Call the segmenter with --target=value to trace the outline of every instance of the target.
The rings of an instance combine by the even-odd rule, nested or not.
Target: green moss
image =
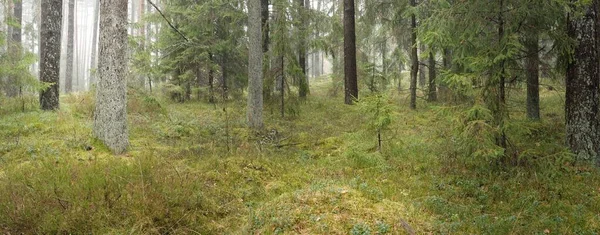
[[[245,128],[245,101],[214,105],[196,102],[173,103],[161,96],[129,92],[130,149],[124,156],[113,156],[92,134],[93,94],[63,96],[60,112],[50,112],[10,110],[2,108],[0,119],[0,233],[32,233],[189,234],[193,233],[210,234],[400,234],[406,231],[403,221],[418,233],[485,234],[539,234],[549,231],[554,234],[592,234],[600,229],[600,171],[589,166],[575,165],[563,146],[563,115],[561,94],[542,92],[542,122],[525,121],[522,94],[517,94],[510,99],[511,119],[506,129],[511,145],[508,151],[514,159],[475,157],[469,149],[491,151],[486,145],[468,145],[477,135],[463,135],[468,122],[485,119],[485,113],[473,114],[471,107],[424,107],[418,111],[409,111],[405,94],[393,94],[391,120],[384,138],[382,151],[378,153],[374,134],[364,128],[366,119],[355,107],[344,105],[341,97],[327,97],[328,83],[314,83],[309,97],[300,104],[302,111],[292,118],[281,119],[276,112],[265,112],[266,130],[257,134]],[[489,134],[479,132],[481,138],[488,138]]]

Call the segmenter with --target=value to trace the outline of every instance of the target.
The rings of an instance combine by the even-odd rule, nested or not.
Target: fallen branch
[[[190,40],[180,31],[169,21],[163,13],[151,0],[147,0],[147,2],[151,4],[156,11],[162,16],[171,28],[181,36],[184,40],[189,42]]]

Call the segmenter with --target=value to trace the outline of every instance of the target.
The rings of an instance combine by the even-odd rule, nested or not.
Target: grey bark
[[[59,109],[59,82],[60,60],[61,28],[62,30],[62,0],[41,0],[41,16],[40,39],[40,81],[53,84],[48,88],[40,93],[40,105],[42,110],[55,110]]]
[[[263,85],[262,62],[263,58],[262,45],[261,14],[261,4],[260,0],[248,0],[248,27],[249,47],[248,76],[249,74],[248,85],[247,118],[249,127],[255,129],[263,129]]]
[[[571,151],[576,154],[578,161],[595,161],[600,166],[600,159],[598,154],[599,140],[598,130],[599,98],[599,82],[598,77],[600,73],[599,68],[600,60],[598,50],[598,16],[598,0],[594,0],[592,4],[583,9],[585,14],[579,17],[571,15],[568,24],[568,34],[579,42],[575,48],[572,60],[567,66],[565,111],[566,123],[566,142]]]
[[[11,27],[11,39],[9,42],[9,49],[10,53],[9,55],[13,63],[17,63],[21,60],[22,54],[22,17],[23,9],[22,5],[22,1],[14,1],[13,10],[13,20],[19,25]],[[20,80],[19,76],[13,76],[9,78],[9,84],[7,84],[6,89],[7,96],[12,97],[18,96],[21,90]]]
[[[419,67],[418,54],[417,44],[416,39],[417,41],[416,22],[416,18],[415,14],[411,14],[411,45],[412,43],[411,52],[411,69],[410,92],[410,109],[416,109],[416,103],[417,79]],[[416,0],[411,0],[410,2],[411,6],[416,7]]]
[[[537,33],[532,35],[526,38],[525,46],[527,51],[527,55],[525,63],[527,78],[527,117],[531,120],[540,120],[540,109],[539,86],[539,65],[540,61],[539,56],[539,41]]]
[[[67,37],[67,60],[65,74],[65,92],[68,93],[72,92],[73,86],[73,78],[74,48],[75,27],[74,23],[75,5],[75,0],[69,0],[68,7],[68,21],[67,26],[68,24]]]
[[[126,107],[127,101],[126,78],[127,68],[126,54],[127,48],[127,0],[102,0],[100,4],[99,62],[98,67],[98,73],[99,77],[96,96],[96,106],[94,114],[94,124],[93,131],[95,136],[102,141],[113,153],[118,154],[124,153],[129,145]]]
[[[96,0],[96,7],[94,11],[94,23],[93,30],[92,47],[91,62],[90,67],[91,65],[92,74],[90,74],[90,86],[92,86],[96,84],[97,71],[97,60],[98,40],[98,36],[99,16],[100,0]]]

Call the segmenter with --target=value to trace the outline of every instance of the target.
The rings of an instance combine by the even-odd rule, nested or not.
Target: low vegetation
[[[266,129],[256,134],[245,127],[245,101],[235,101],[213,104],[203,101],[171,102],[166,95],[150,94],[130,90],[128,108],[131,147],[128,154],[116,157],[91,136],[93,94],[87,92],[61,97],[61,111],[41,112],[28,106],[25,112],[21,111],[23,99],[0,99],[0,234],[50,234],[63,233],[86,234],[354,234],[596,234],[600,229],[600,171],[590,166],[576,163],[564,147],[564,94],[555,90],[542,90],[542,122],[525,121],[524,97],[518,91],[510,96],[511,124],[506,129],[510,146],[504,155],[493,144],[494,130],[489,128],[487,110],[481,106],[421,103],[418,110],[408,110],[407,94],[391,93],[377,98],[387,109],[384,122],[363,113],[364,107],[343,105],[342,98],[328,96],[330,83],[314,83],[308,99],[301,101],[281,119],[277,105],[265,107]],[[377,132],[381,132],[382,145],[379,149]]]

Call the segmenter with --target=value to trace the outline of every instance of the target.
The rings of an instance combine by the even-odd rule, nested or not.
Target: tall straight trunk
[[[497,84],[497,97],[495,100],[495,107],[493,108],[495,121],[497,126],[498,126],[499,134],[496,140],[496,144],[501,147],[505,149],[507,148],[507,142],[506,135],[504,129],[505,123],[505,119],[508,114],[506,109],[505,92],[505,60],[501,60],[499,67],[500,66],[499,78]],[[505,35],[505,21],[503,11],[504,13],[504,0],[499,1],[500,5],[498,19],[499,24],[498,27],[498,43],[503,43]]]
[[[306,97],[309,92],[309,88],[307,70],[307,60],[306,56],[307,36],[308,36],[307,29],[307,22],[305,10],[305,4],[304,0],[298,0],[298,4],[299,4],[298,8],[299,24],[298,26],[299,30],[299,37],[300,37],[298,49],[298,56],[299,64],[301,71],[301,77],[299,81],[299,97],[303,98]]]
[[[209,59],[211,62],[209,66],[208,78],[209,88],[209,102],[211,103],[215,103],[214,90],[214,70],[213,65],[214,61],[212,53],[209,53]]]
[[[412,13],[411,18],[411,45],[412,43],[411,52],[411,69],[410,92],[410,109],[416,109],[416,98],[417,84],[419,65],[418,57],[417,38],[416,25],[417,27],[416,20],[416,15]],[[416,7],[416,0],[410,0],[410,4],[412,7]]]
[[[425,88],[427,81],[426,73],[427,73],[426,69],[425,60],[419,62],[419,71],[418,86],[422,88]],[[419,52],[420,54],[424,54],[426,50],[426,48],[424,44],[420,44],[419,47]]]
[[[42,82],[51,83],[50,87],[40,92],[40,106],[42,110],[55,110],[59,109],[59,84],[60,62],[61,35],[62,25],[62,0],[41,0],[41,16],[40,39],[40,79]]]
[[[428,61],[429,67],[429,78],[428,91],[429,89],[428,96],[428,101],[437,101],[437,96],[436,75],[437,77],[436,70],[436,65],[435,54],[433,48],[430,48],[429,59],[429,63]]]
[[[92,71],[91,70],[90,79],[90,87],[94,85],[95,85],[96,81],[97,73],[97,58],[98,42],[99,18],[100,0],[96,0],[96,6],[94,10],[94,23],[93,27],[92,46],[91,62],[90,66]]]
[[[539,55],[539,39],[537,33],[536,33],[529,36],[527,36],[525,44],[527,55],[525,63],[527,78],[527,117],[531,120],[540,120],[540,109],[539,86],[539,66],[540,62]]]
[[[345,104],[353,104],[354,100],[358,98],[357,69],[356,52],[356,44],[355,21],[355,7],[354,0],[344,0],[344,63],[345,85]]]
[[[599,63],[599,35],[598,14],[599,0],[594,0],[592,4],[582,9],[585,14],[582,16],[569,15],[568,30],[569,36],[579,42],[575,47],[572,60],[567,66],[566,83],[565,118],[566,116],[566,141],[567,145],[576,156],[578,161],[594,161],[600,166],[600,160],[598,152],[600,144],[598,130],[599,100],[599,82],[598,77],[600,74]]]
[[[127,90],[125,76],[126,78],[127,68],[126,54],[127,48],[127,0],[102,0],[100,5],[99,66],[99,77],[96,98],[96,106],[94,114],[93,134],[100,140],[115,154],[121,154],[125,152],[129,145],[127,119]]]
[[[269,0],[261,0],[261,21],[263,36],[263,43],[262,45],[263,53],[267,53],[269,49],[270,38],[269,37]]]
[[[248,0],[248,34],[249,42],[248,73],[249,76],[248,83],[247,119],[249,127],[258,130],[263,128],[263,84],[262,63],[263,59],[262,44],[261,15],[261,4],[260,0]]]
[[[11,27],[11,39],[9,42],[9,47],[11,62],[16,64],[21,60],[23,47],[22,49],[22,18],[23,8],[22,1],[14,1],[13,10],[13,18],[14,22],[19,25]],[[21,83],[19,76],[11,76],[6,87],[7,89],[7,96],[12,97],[19,95],[22,90]]]
[[[73,88],[73,79],[74,49],[74,39],[75,27],[74,23],[75,15],[74,17],[75,11],[74,9],[75,5],[75,0],[68,0],[68,19],[67,26],[68,24],[67,37],[67,61],[65,73],[65,92],[68,93],[72,92]]]

